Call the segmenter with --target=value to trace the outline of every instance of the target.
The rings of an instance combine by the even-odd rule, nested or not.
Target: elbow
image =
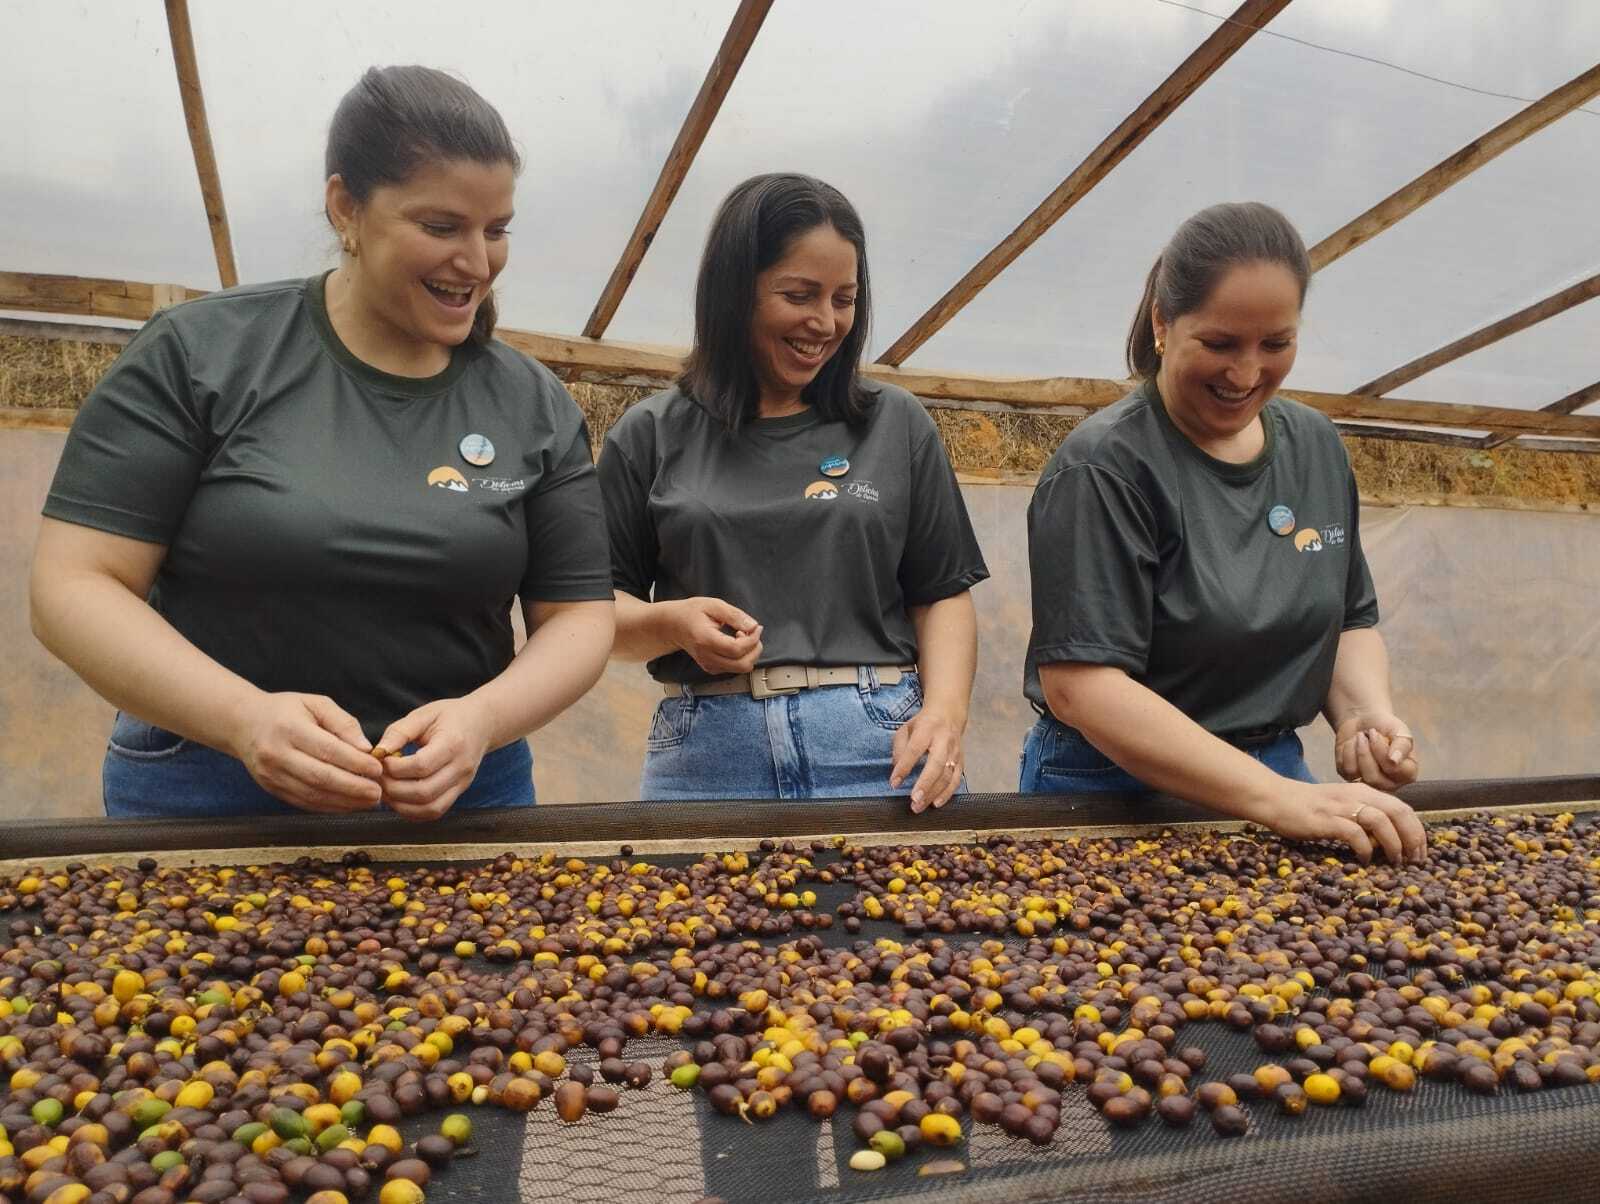
[[[1042,665],[1040,669],[1040,681],[1047,707],[1051,715],[1063,724],[1086,733],[1093,727],[1093,718],[1102,709],[1098,701],[1102,686],[1116,678],[1126,676],[1121,669],[1100,665],[1062,663]]]

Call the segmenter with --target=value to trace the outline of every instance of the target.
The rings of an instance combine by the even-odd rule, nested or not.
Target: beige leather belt
[[[800,690],[831,686],[857,685],[860,675],[860,666],[823,667],[790,665],[761,668],[749,674],[699,684],[663,683],[664,692],[669,698],[682,695],[709,696],[749,693],[755,699],[796,693]],[[899,666],[871,666],[881,686],[898,684],[905,673],[915,671],[916,665]]]

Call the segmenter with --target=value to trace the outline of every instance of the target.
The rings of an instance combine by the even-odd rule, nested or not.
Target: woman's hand
[[[489,751],[492,721],[482,705],[471,698],[455,698],[425,704],[388,726],[377,751],[385,754],[382,759],[382,794],[384,800],[398,816],[415,821],[433,821],[444,815],[475,778],[483,756]],[[415,745],[417,751],[403,755],[399,750]]]
[[[911,775],[919,761],[927,760],[911,792],[911,811],[918,814],[929,807],[938,808],[948,802],[962,779],[963,767],[962,739],[964,726],[943,713],[925,707],[896,731],[892,743],[893,760],[889,782],[891,789],[897,789]]]
[[[1359,781],[1380,790],[1391,791],[1416,780],[1419,773],[1414,740],[1408,728],[1393,714],[1385,712],[1356,712],[1345,718],[1335,732],[1335,755],[1337,772],[1348,781]]]
[[[334,814],[374,809],[380,801],[382,770],[356,719],[323,695],[260,692],[240,715],[229,751],[244,763],[252,778],[272,795],[297,808],[311,812]]]
[[[751,616],[721,599],[710,597],[695,597],[665,604],[668,608],[668,637],[673,644],[688,654],[702,670],[712,675],[745,674],[754,669],[763,649],[761,638],[762,628]]]
[[[1370,862],[1376,848],[1381,848],[1390,864],[1417,863],[1426,858],[1426,836],[1422,824],[1407,803],[1363,784],[1308,784],[1285,780],[1282,789],[1282,802],[1268,822],[1273,831],[1287,838],[1302,840],[1334,840],[1348,845],[1364,865]]]

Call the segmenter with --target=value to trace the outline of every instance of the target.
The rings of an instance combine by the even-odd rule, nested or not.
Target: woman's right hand
[[[303,811],[334,814],[375,809],[381,798],[382,767],[355,718],[324,695],[261,692],[245,707],[236,724],[236,735],[229,750],[244,764],[254,780],[275,797]]]
[[[1381,848],[1390,864],[1418,863],[1425,859],[1427,851],[1425,830],[1413,810],[1400,799],[1362,784],[1313,784],[1283,782],[1281,806],[1268,824],[1276,833],[1290,839],[1339,841],[1349,846],[1364,865],[1369,863],[1376,848]]]
[[[702,670],[713,675],[746,674],[754,669],[763,649],[761,638],[762,628],[755,619],[731,604],[715,597],[694,597],[663,604],[668,607],[667,636],[673,644],[688,654]]]

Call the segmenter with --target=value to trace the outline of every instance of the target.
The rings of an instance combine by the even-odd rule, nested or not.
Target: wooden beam
[[[900,365],[938,331],[1149,136],[1152,132],[1262,27],[1286,7],[1289,0],[1246,0],[1143,102],[1117,126],[1033,212],[944,295],[879,357],[878,364]]]
[[[635,227],[582,332],[588,338],[600,339],[609,325],[688,172],[770,8],[773,0],[741,0],[697,95],[688,112]]]
[[[47,431],[66,431],[70,428],[77,411],[69,408],[22,407],[16,406],[0,406],[0,431],[17,429]]]
[[[1542,408],[1541,412],[1563,414],[1571,414],[1588,405],[1600,401],[1600,381],[1578,390]],[[1515,438],[1515,436],[1503,433],[1483,437],[1478,446],[1487,449],[1499,446]]]
[[[1469,143],[1318,243],[1310,252],[1313,271],[1318,271],[1376,236],[1499,155],[1600,93],[1600,64],[1596,65]]]
[[[1557,315],[1600,294],[1600,272],[1552,295],[1399,367],[1353,390],[1354,394],[1380,396],[1448,363]]]
[[[221,283],[224,288],[236,286],[238,277],[220,178],[208,124],[188,9],[188,0],[164,0],[174,60],[183,108]]]
[[[1379,423],[1379,427],[1350,427],[1347,433],[1380,436],[1405,429],[1396,423],[1576,439],[1600,439],[1600,417],[1565,414],[1552,407],[1539,411],[1290,390],[1284,393],[1334,418]],[[867,377],[896,384],[924,399],[939,402],[974,402],[1035,412],[1085,412],[1104,407],[1126,395],[1132,385],[1126,380],[1072,377],[1005,377],[902,369],[876,363],[865,368]],[[554,369],[582,379],[657,386],[677,378],[687,350],[676,347],[597,340],[502,328],[498,337]],[[137,310],[146,319],[162,295],[184,298],[205,295],[198,290],[110,280],[0,272],[0,308],[90,315]],[[1412,437],[1437,442],[1428,432],[1407,432]],[[1555,405],[1583,405],[1569,398]]]
[[[44,340],[80,342],[125,346],[133,337],[135,330],[108,326],[7,318],[0,318],[0,336],[6,336]]]
[[[205,295],[203,291],[176,285],[161,285],[95,278],[0,271],[0,309],[127,319],[144,322],[158,309],[177,301]]]

